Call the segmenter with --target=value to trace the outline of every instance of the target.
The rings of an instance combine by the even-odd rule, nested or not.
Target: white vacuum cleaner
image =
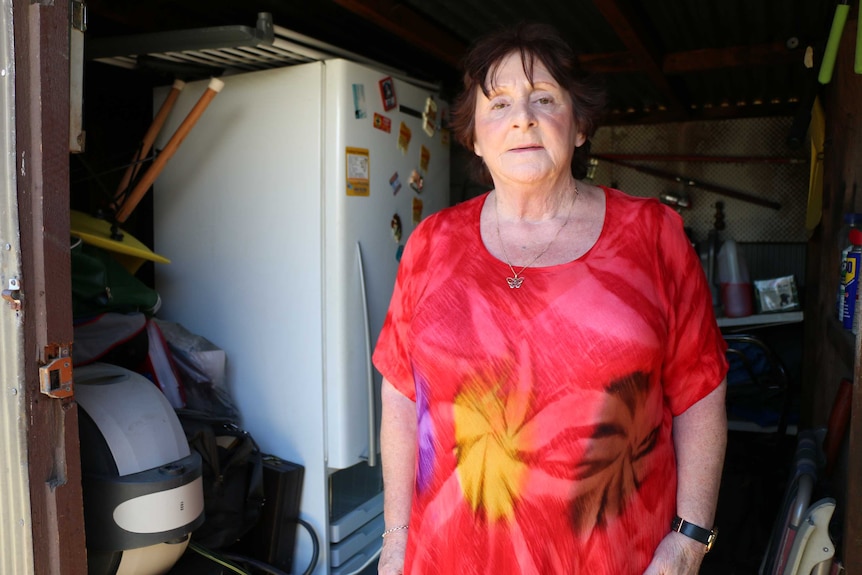
[[[197,452],[191,451],[176,413],[160,390],[144,376],[115,365],[98,363],[74,369],[75,397],[80,407],[79,416],[85,525],[89,575],[165,575],[186,550],[192,532],[204,522],[204,505],[201,460]]]

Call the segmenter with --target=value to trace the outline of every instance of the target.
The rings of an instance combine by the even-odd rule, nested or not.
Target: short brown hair
[[[587,142],[575,150],[572,162],[572,173],[577,179],[585,176],[589,157],[589,138],[593,136],[604,111],[606,99],[604,89],[580,70],[576,54],[553,26],[539,23],[521,23],[513,27],[502,29],[486,36],[475,43],[462,61],[464,88],[453,105],[450,124],[454,137],[472,153],[474,149],[475,113],[478,87],[487,97],[492,87],[487,84],[499,65],[512,53],[520,53],[526,75],[532,82],[534,62],[538,60],[542,63],[561,87],[567,90],[571,96],[577,129],[587,136]],[[480,157],[473,156],[472,174],[481,184],[492,185],[491,176]]]

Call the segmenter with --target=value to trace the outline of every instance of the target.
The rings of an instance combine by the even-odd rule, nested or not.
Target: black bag
[[[264,501],[262,455],[252,436],[229,421],[212,419],[198,413],[186,410],[177,410],[178,415],[190,446],[200,454],[202,459],[205,521],[192,535],[193,541],[207,548],[218,549],[232,545],[258,523],[261,516]]]

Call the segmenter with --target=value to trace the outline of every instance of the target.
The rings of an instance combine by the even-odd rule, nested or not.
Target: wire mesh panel
[[[716,225],[716,203],[723,202],[724,236],[740,242],[807,242],[805,224],[809,170],[806,149],[790,150],[785,144],[793,118],[778,117],[753,119],[612,127],[601,128],[593,139],[592,152],[597,155],[608,155],[609,160],[599,159],[593,179],[593,183],[614,186],[634,196],[660,197],[664,194],[690,204],[688,208],[677,206],[695,241],[702,241]],[[690,180],[704,186],[686,185]],[[704,189],[718,187],[720,192]],[[649,174],[636,168],[646,168]]]

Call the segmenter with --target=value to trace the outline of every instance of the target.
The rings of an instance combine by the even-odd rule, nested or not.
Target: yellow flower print
[[[474,512],[483,513],[489,521],[508,520],[512,519],[529,467],[523,460],[522,455],[529,444],[525,435],[523,419],[528,396],[520,391],[504,392],[497,388],[489,389],[477,382],[467,386],[455,397],[454,412],[457,465],[458,473],[464,495]]]

